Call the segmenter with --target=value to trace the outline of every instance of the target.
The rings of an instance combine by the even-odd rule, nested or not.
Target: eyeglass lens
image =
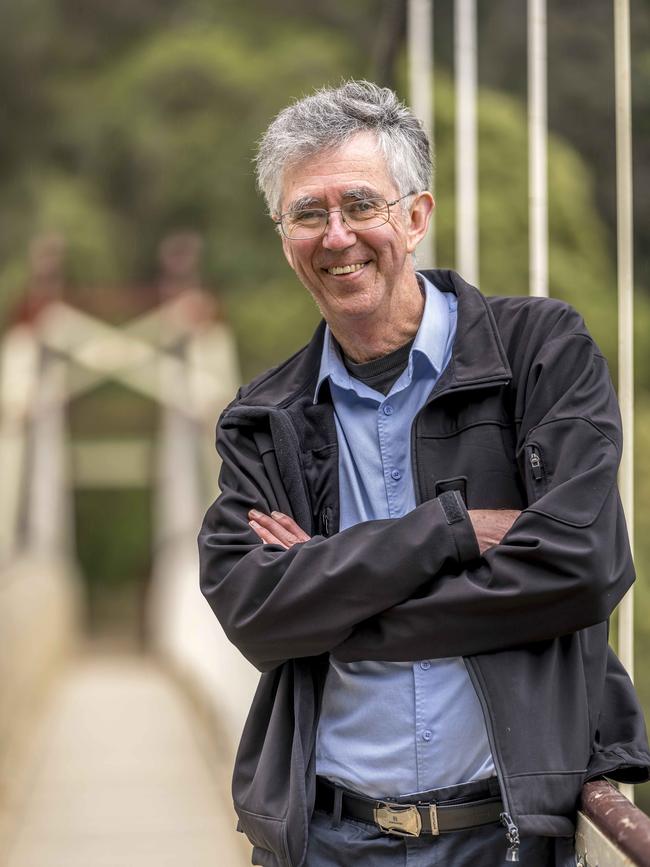
[[[363,230],[379,227],[389,220],[389,206],[386,200],[382,198],[367,198],[344,204],[340,209],[343,220],[353,230]],[[286,236],[293,239],[305,239],[318,236],[324,232],[329,218],[329,213],[326,209],[310,208],[283,215],[282,220],[282,228]]]

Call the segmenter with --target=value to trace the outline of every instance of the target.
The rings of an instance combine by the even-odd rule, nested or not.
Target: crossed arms
[[[616,482],[621,445],[618,411],[605,361],[584,331],[547,339],[525,383],[519,453],[524,454],[531,438],[546,457],[548,486],[541,497],[529,493],[529,506],[514,519],[513,512],[463,512],[462,520],[450,522],[439,497],[424,503],[402,518],[360,523],[328,538],[308,535],[286,517],[273,516],[279,505],[252,436],[244,430],[219,428],[218,446],[222,456],[221,495],[209,510],[200,535],[201,587],[229,638],[259,670],[268,670],[290,658],[330,652],[343,661],[438,658],[488,652],[564,635],[606,620],[635,577]]]
[[[249,524],[263,543],[279,545],[287,550],[297,543],[309,541],[311,537],[306,534],[290,516],[275,511],[269,516],[252,509],[249,513]],[[500,543],[520,513],[519,510],[470,510],[468,514],[475,532],[481,556],[488,548]]]

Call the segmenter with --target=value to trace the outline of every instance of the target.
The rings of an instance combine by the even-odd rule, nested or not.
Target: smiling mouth
[[[354,273],[359,271],[365,267],[369,262],[362,262],[353,264],[340,266],[334,266],[324,269],[329,274],[335,276]]]

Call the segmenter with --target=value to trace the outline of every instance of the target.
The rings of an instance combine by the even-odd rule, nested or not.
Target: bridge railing
[[[205,716],[223,755],[233,758],[259,675],[228,640],[199,591],[198,581],[199,567],[196,537],[205,509],[218,492],[218,456],[214,447],[215,420],[235,393],[240,382],[236,350],[230,329],[222,322],[214,322],[207,328],[186,334],[186,339],[176,342],[175,364],[166,364],[159,373],[159,399],[163,407],[157,445],[158,464],[154,483],[155,499],[155,530],[153,568],[148,607],[148,625],[154,648],[193,697],[197,709]]]
[[[650,867],[650,817],[636,807],[617,789],[608,781],[595,781],[586,784],[583,789],[581,808],[578,817],[576,836],[576,854],[579,867]]]
[[[72,512],[70,490],[67,481],[66,436],[63,402],[64,363],[43,349],[39,328],[21,325],[11,329],[0,344],[0,476],[3,488],[0,500],[0,633],[2,640],[0,659],[0,776],[4,796],[10,798],[13,776],[10,765],[15,747],[56,672],[75,643],[80,619],[80,587],[72,555]]]

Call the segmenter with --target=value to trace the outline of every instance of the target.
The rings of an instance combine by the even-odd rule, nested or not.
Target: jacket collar
[[[455,271],[439,269],[421,272],[443,292],[453,292],[458,297],[458,315],[457,330],[451,359],[435,391],[467,388],[480,385],[508,381],[512,375],[493,315],[486,299],[477,289],[466,282]],[[250,406],[286,408],[302,399],[311,402],[317,385],[326,326],[322,320],[308,345],[282,364],[258,378],[242,391],[239,403]],[[326,387],[324,382],[321,395]]]
[[[414,357],[419,357],[426,363],[426,370],[434,370],[437,378],[443,369],[451,348],[450,343],[450,323],[452,315],[450,311],[449,301],[433,283],[420,272],[419,277],[420,286],[424,299],[424,308],[420,324],[412,344],[407,363],[407,376],[410,384],[414,373]],[[315,404],[318,400],[318,394],[324,380],[329,379],[335,384],[345,389],[352,389],[358,392],[359,384],[354,381],[341,356],[341,352],[328,325],[324,335],[324,342],[317,384],[313,398]],[[365,387],[361,385],[362,393],[366,393]]]
[[[424,276],[433,282],[442,291],[454,292],[458,299],[457,330],[446,384],[446,388],[464,388],[469,386],[511,380],[512,374],[494,317],[484,296],[453,270],[440,270],[423,271]]]

